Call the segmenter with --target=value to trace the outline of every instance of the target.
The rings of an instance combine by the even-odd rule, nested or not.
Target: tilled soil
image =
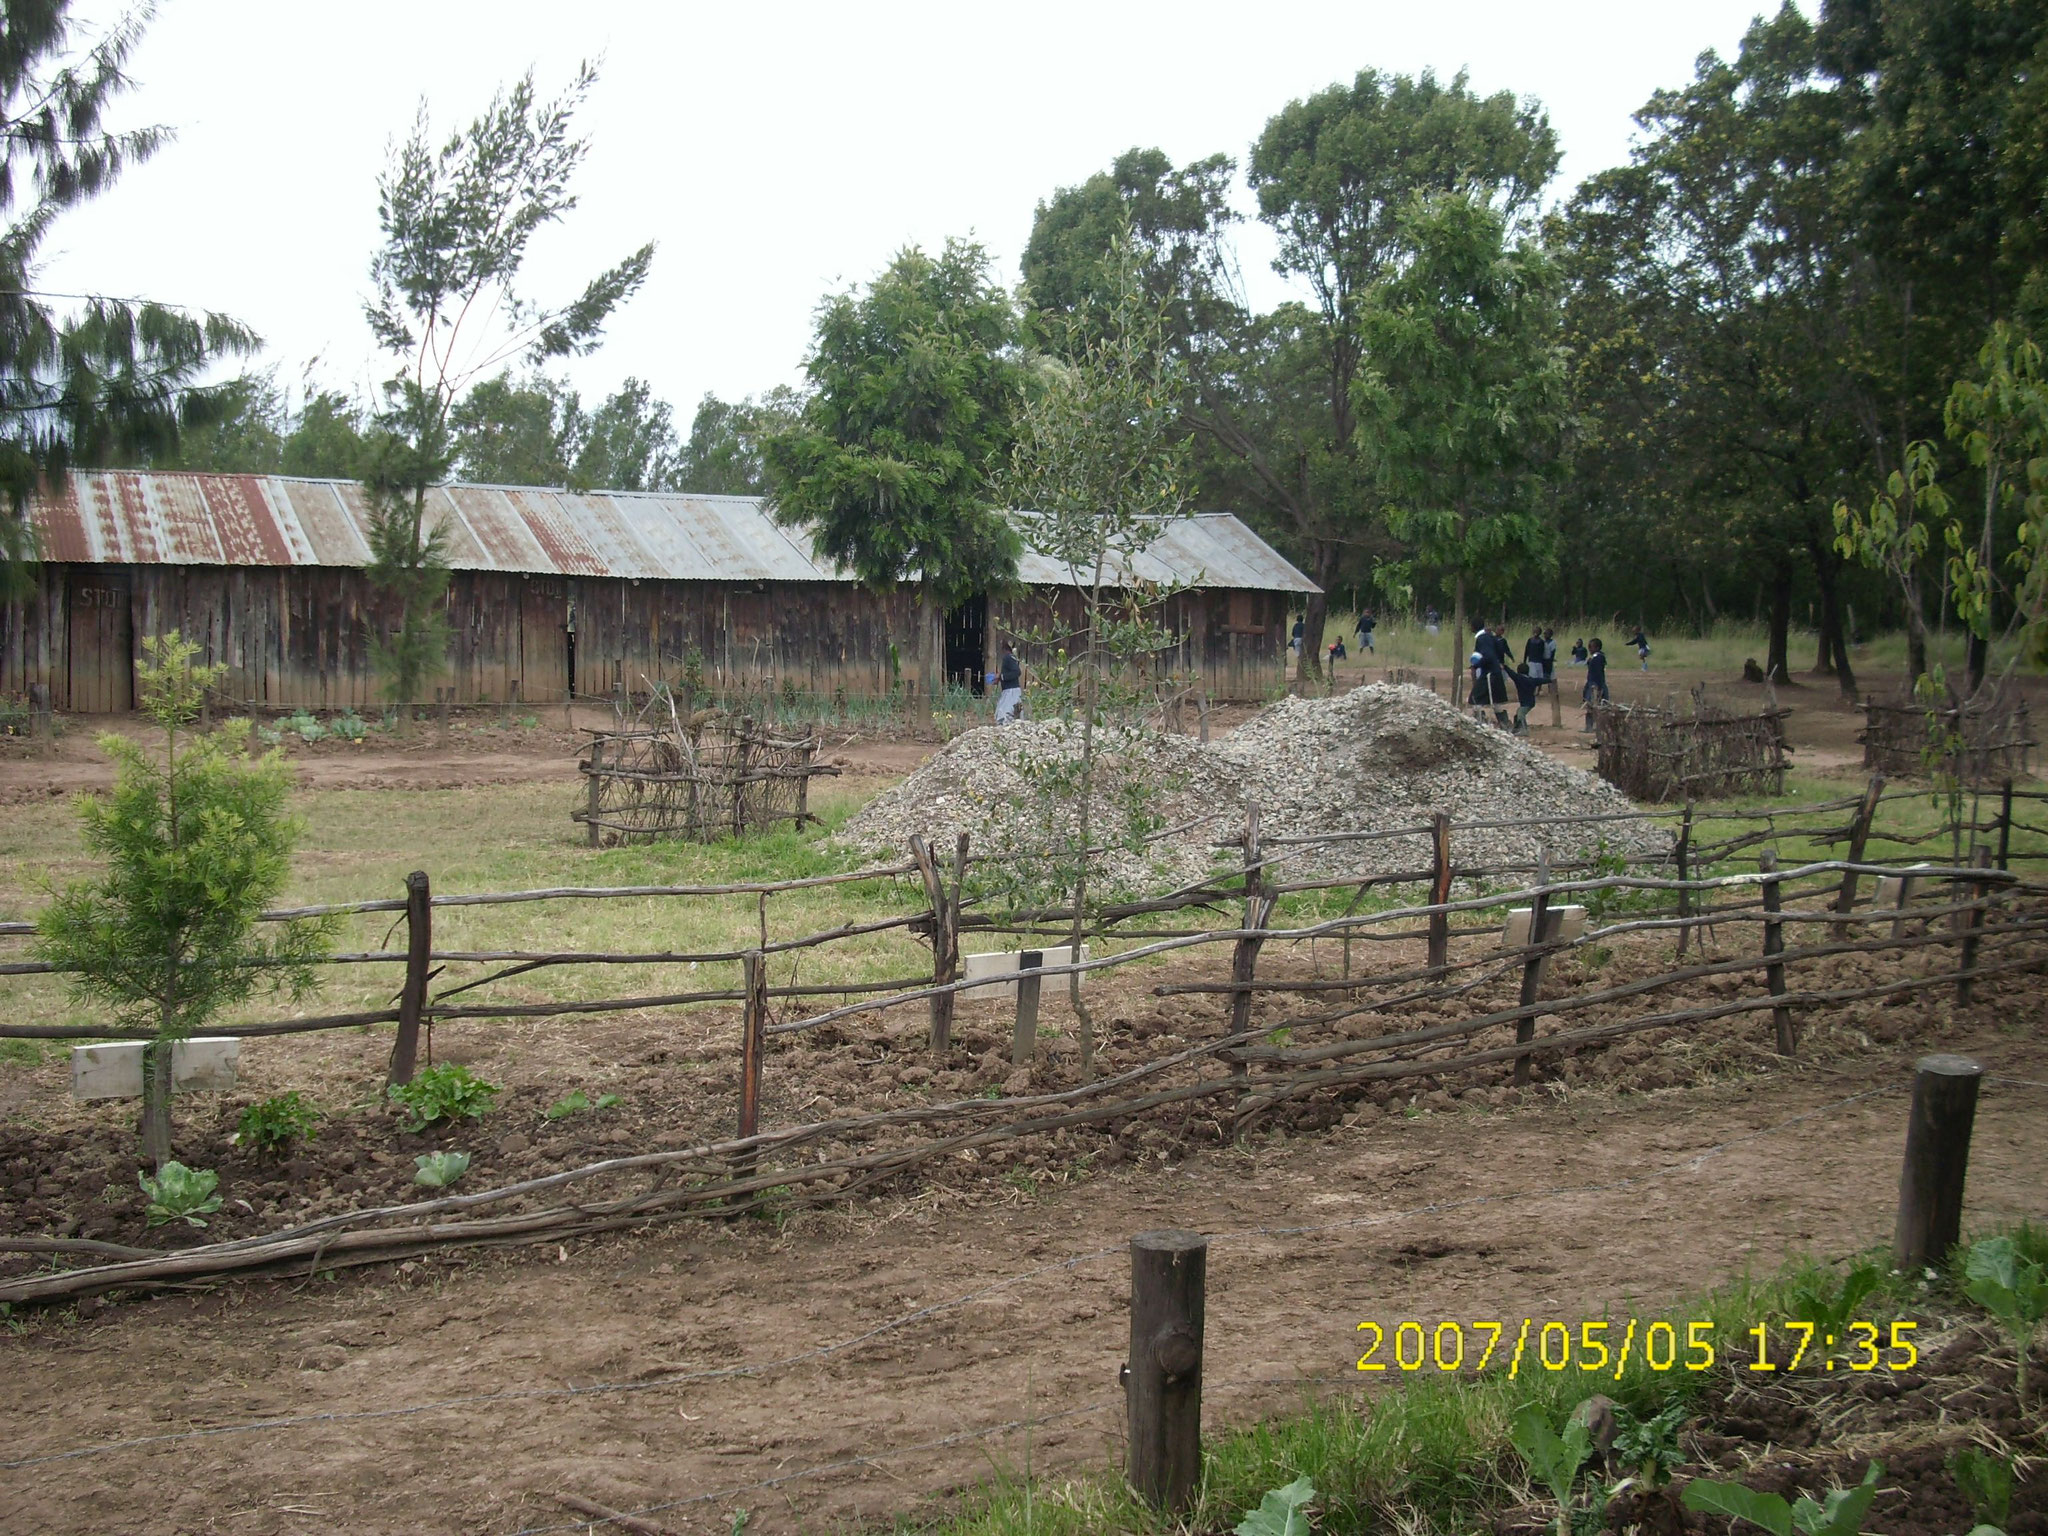
[[[51,1531],[464,1532],[580,1528],[555,1501],[564,1492],[658,1515],[673,1530],[729,1532],[735,1507],[752,1510],[749,1532],[807,1529],[888,1516],[1028,1458],[1035,1471],[1115,1464],[1130,1233],[1167,1224],[1211,1232],[1206,1410],[1212,1428],[1298,1403],[1303,1393],[1348,1386],[1360,1319],[1603,1316],[1676,1299],[1798,1249],[1840,1256],[1889,1233],[1911,1055],[1931,1045],[1972,1051],[1992,1069],[1979,1111],[1969,1190],[1972,1221],[2044,1216],[2043,1047],[2037,1006],[2007,1002],[1927,1026],[1909,1047],[1637,1095],[1563,1083],[1523,1109],[1384,1113],[1315,1134],[1140,1156],[1060,1185],[975,1180],[769,1223],[693,1223],[571,1245],[551,1254],[481,1255],[38,1316],[8,1341],[0,1527]]]

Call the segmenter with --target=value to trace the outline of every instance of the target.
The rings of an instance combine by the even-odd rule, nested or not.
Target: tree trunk
[[[1297,661],[1296,680],[1302,684],[1322,676],[1323,636],[1327,621],[1328,603],[1327,592],[1336,575],[1339,551],[1333,540],[1316,539],[1311,542],[1311,576],[1319,590],[1306,596],[1301,651]]]
[[[1454,579],[1454,609],[1452,620],[1454,654],[1453,658],[1451,700],[1454,706],[1462,702],[1466,683],[1466,659],[1468,655],[1466,586],[1464,574],[1461,569]]]
[[[1766,677],[1774,683],[1789,683],[1788,650],[1792,587],[1791,574],[1788,561],[1781,557],[1774,567],[1770,585],[1771,597],[1767,659],[1765,665]]]
[[[143,1068],[143,1105],[139,1129],[142,1154],[159,1174],[172,1157],[170,1101],[173,1045],[168,1039],[160,1039],[146,1047]]]
[[[1858,696],[1857,683],[1850,659],[1846,636],[1846,625],[1836,623],[1831,638],[1831,649],[1834,673],[1842,696],[1853,704]]]
[[[1840,627],[1840,609],[1837,583],[1828,563],[1818,548],[1813,547],[1813,559],[1821,600],[1816,646],[1816,658],[1812,671],[1815,676],[1829,675],[1834,669],[1834,641]]]
[[[1927,642],[1926,627],[1916,583],[1907,583],[1904,592],[1907,627],[1909,684],[1915,684],[1927,670]]]
[[[936,663],[933,642],[933,621],[934,599],[929,581],[920,581],[917,614],[919,676],[915,692],[914,719],[920,728],[927,728],[931,725]]]
[[[1988,633],[1994,617],[1995,591],[1993,597],[1971,628],[1966,665],[1966,697],[1974,696],[1983,683],[1988,669]],[[1999,496],[1999,473],[1995,457],[1986,472],[1985,508],[1978,550],[1979,569],[1990,572],[1995,549],[1995,514]]]

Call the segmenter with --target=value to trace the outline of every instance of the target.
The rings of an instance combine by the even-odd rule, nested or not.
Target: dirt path
[[[1512,1114],[1379,1115],[1323,1135],[1095,1177],[1042,1202],[1003,1187],[801,1218],[785,1233],[681,1226],[543,1255],[511,1255],[117,1306],[85,1319],[49,1318],[0,1343],[10,1389],[0,1410],[0,1529],[63,1532],[501,1532],[580,1529],[554,1501],[568,1491],[628,1510],[673,1503],[659,1518],[678,1531],[730,1531],[733,1507],[752,1509],[755,1534],[887,1516],[1026,1456],[1024,1432],[983,1433],[1029,1417],[1035,1467],[1109,1466],[1117,1457],[1128,1235],[1167,1224],[1218,1233],[1210,1258],[1208,1415],[1219,1426],[1350,1384],[1359,1320],[1621,1317],[1803,1249],[1839,1256],[1890,1234],[1909,1058],[1874,1054],[1848,1069],[1795,1070],[1645,1098],[1585,1095]],[[2048,1052],[2035,1022],[1948,1039],[1990,1065],[1968,1190],[1973,1220],[2048,1215]],[[277,1427],[181,1438],[191,1430],[279,1419]],[[64,1452],[133,1438],[146,1443],[68,1459]]]

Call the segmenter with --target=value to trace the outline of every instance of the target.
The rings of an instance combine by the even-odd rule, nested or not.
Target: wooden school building
[[[877,595],[811,553],[804,535],[779,527],[759,498],[452,485],[429,493],[429,520],[445,530],[451,575],[446,601],[452,640],[442,686],[456,702],[543,701],[643,690],[694,665],[713,689],[792,687],[822,696],[880,696],[915,673],[915,601],[909,589]],[[8,604],[0,628],[0,691],[21,696],[40,684],[56,710],[109,713],[132,709],[141,638],[177,628],[230,669],[224,690],[241,708],[368,708],[385,698],[370,646],[386,616],[365,575],[370,499],[357,482],[175,472],[87,471],[31,504],[41,555],[29,596]],[[1173,525],[1132,563],[1132,579],[1182,588],[1166,604],[1167,625],[1181,638],[1175,667],[1198,673],[1214,698],[1257,699],[1281,677],[1290,617],[1314,586],[1232,514],[1198,514]],[[950,681],[972,681],[990,668],[1000,637],[1047,620],[1068,575],[1055,561],[1027,550],[1020,573],[1029,595],[1018,602],[975,598],[947,617],[945,668]]]

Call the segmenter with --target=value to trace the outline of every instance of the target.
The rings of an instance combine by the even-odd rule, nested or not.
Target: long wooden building
[[[431,492],[428,518],[446,531],[451,575],[446,601],[453,641],[442,686],[456,702],[546,701],[640,690],[696,666],[710,687],[791,687],[821,695],[880,696],[915,674],[914,594],[876,594],[809,552],[802,537],[777,526],[758,498],[452,485]],[[42,684],[55,709],[106,713],[131,709],[141,638],[177,628],[230,668],[224,690],[244,707],[338,709],[383,701],[370,646],[387,616],[365,576],[370,500],[358,483],[265,476],[106,471],[79,473],[31,506],[43,558],[30,597],[7,605],[0,637],[0,689],[19,696]],[[1182,588],[1167,602],[1168,625],[1182,638],[1178,666],[1199,673],[1216,698],[1258,698],[1280,677],[1289,619],[1314,586],[1233,515],[1199,514],[1176,524],[1133,562],[1133,580]],[[972,681],[990,667],[999,636],[1048,621],[1068,574],[1047,556],[1027,551],[1020,572],[1030,597],[1003,604],[975,598],[947,618],[947,677]]]

